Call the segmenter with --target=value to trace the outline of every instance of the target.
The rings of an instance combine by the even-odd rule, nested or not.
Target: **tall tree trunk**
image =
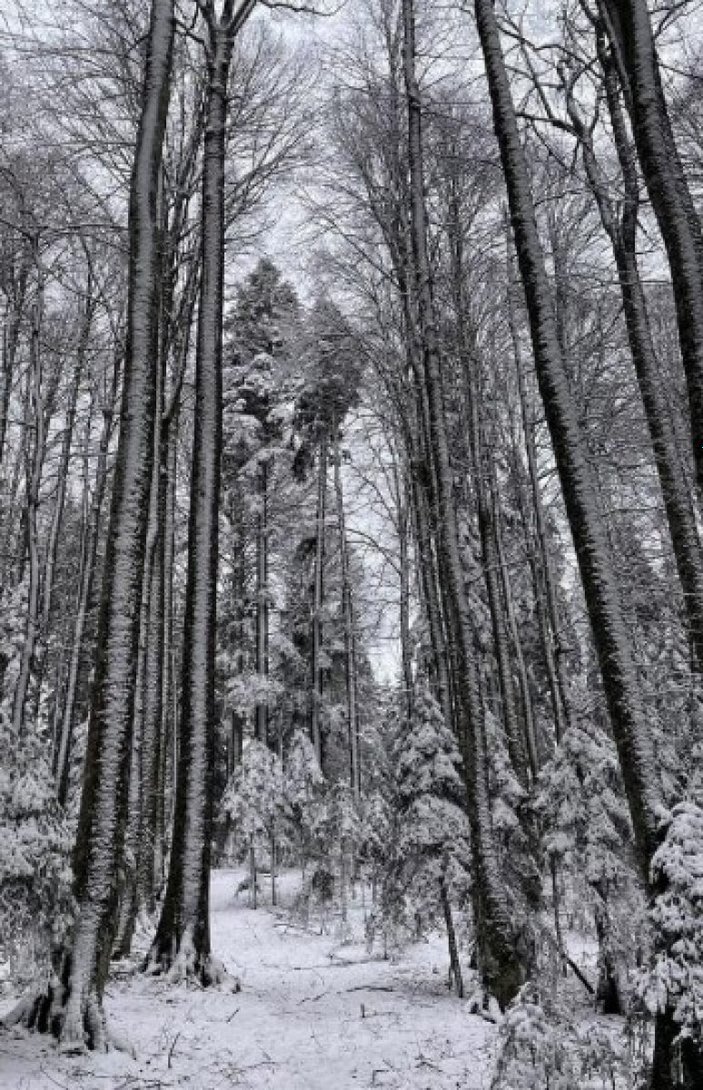
[[[430,524],[429,511],[430,502],[426,486],[421,478],[427,475],[419,453],[411,453],[409,474],[412,488],[412,507],[414,518],[414,532],[420,575],[421,597],[430,637],[434,678],[434,694],[442,710],[445,722],[459,735],[459,726],[456,722],[447,641],[447,628],[443,614],[441,596],[439,588],[440,578]]]
[[[539,762],[533,704],[528,675],[514,604],[508,564],[506,559],[500,522],[500,508],[498,499],[496,482],[493,478],[490,483],[492,514],[492,522],[495,539],[496,558],[504,605],[507,628],[517,671],[523,712],[524,739],[531,778],[535,780],[539,771]]]
[[[168,833],[172,825],[172,813],[175,788],[175,762],[173,757],[176,747],[177,730],[175,668],[173,585],[175,542],[175,517],[177,478],[177,455],[179,408],[177,404],[174,413],[168,418],[167,483],[165,502],[163,541],[163,593],[164,597],[162,642],[163,652],[161,713],[160,734],[161,738],[154,852],[154,875],[158,887],[163,882]]]
[[[692,500],[688,490],[668,409],[659,378],[659,366],[649,320],[645,295],[637,260],[636,242],[639,201],[639,184],[636,167],[620,103],[616,65],[599,34],[598,51],[603,72],[612,128],[624,184],[625,197],[620,214],[609,196],[595,155],[590,134],[574,102],[570,86],[566,82],[566,99],[570,118],[580,142],[589,186],[595,198],[603,227],[610,240],[617,269],[629,342],[655,458],[676,565],[682,589],[690,641],[699,670],[703,670],[703,555]]]
[[[451,973],[456,993],[459,998],[464,998],[464,985],[458,946],[451,905],[444,876],[440,880],[440,896],[447,934]]]
[[[157,191],[169,95],[174,22],[173,0],[153,0],[148,34],[142,108],[131,184],[129,218],[130,240],[127,335],[121,421],[106,558],[82,797],[74,859],[75,922],[59,968],[60,984],[34,1005],[29,1020],[58,1034],[65,1049],[105,1048],[107,1040],[102,1001],[114,936],[118,876],[121,870],[133,710],[147,512],[153,445],[153,419],[157,361],[159,247],[158,242]]]
[[[269,463],[263,460],[259,468],[259,510],[257,515],[256,566],[256,584],[257,592],[256,615],[256,669],[260,685],[268,680],[269,662],[268,558],[268,499]],[[255,712],[256,736],[261,743],[266,744],[268,736],[268,701],[260,699],[257,703]]]
[[[671,272],[682,359],[687,383],[693,450],[699,491],[703,495],[703,231],[675,142],[663,89],[651,22],[646,0],[599,0],[599,5],[621,74],[642,174],[666,249]]]
[[[474,384],[469,394],[469,412],[477,513],[482,555],[482,565],[493,636],[493,644],[503,716],[504,731],[510,762],[518,781],[526,791],[529,787],[529,777],[525,730],[520,716],[512,669],[512,658],[507,623],[500,585],[500,569],[489,481],[490,474]]]
[[[410,527],[409,510],[411,501],[409,485],[406,472],[400,473],[394,461],[394,475],[399,555],[399,629],[403,685],[408,721],[412,712],[413,704],[413,675],[410,614],[410,596],[411,592],[410,573]]]
[[[323,687],[323,678],[321,662],[322,648],[322,610],[324,599],[324,572],[327,482],[328,441],[326,431],[321,438],[318,455],[318,482],[316,520],[316,540],[313,579],[311,685],[310,735],[314,751],[321,768],[323,759],[321,727],[321,710]]]
[[[207,85],[202,192],[201,292],[197,327],[195,408],[188,543],[188,565],[184,619],[181,721],[171,857],[165,900],[147,964],[178,977],[192,977],[207,985],[222,976],[210,953],[209,892],[213,812],[215,725],[215,658],[219,501],[222,418],[222,361],[224,270],[224,179],[228,80],[234,39],[245,13],[233,14],[234,0],[226,0],[219,20],[210,6],[203,7],[207,36]]]
[[[334,481],[336,502],[342,584],[342,603],[345,657],[345,676],[347,699],[347,722],[350,784],[354,798],[358,800],[361,794],[360,737],[359,714],[357,696],[357,672],[353,593],[351,583],[341,467],[341,452],[339,439],[337,438],[333,455],[334,467]]]
[[[168,427],[161,413],[158,448],[154,455],[158,460],[158,478],[154,500],[155,505],[156,533],[150,570],[149,605],[146,630],[146,638],[142,754],[141,774],[143,783],[139,835],[139,847],[137,869],[137,905],[152,913],[155,908],[155,897],[159,885],[162,865],[159,834],[160,772],[164,739],[162,733],[163,705],[165,573],[164,566],[166,514],[166,497],[168,486]]]
[[[117,352],[115,357],[109,398],[103,410],[103,424],[99,441],[97,465],[92,501],[86,524],[81,554],[79,584],[72,640],[64,693],[56,739],[53,763],[58,801],[66,806],[69,784],[69,776],[80,668],[85,651],[85,635],[96,569],[98,540],[102,509],[108,481],[108,455],[114,420],[114,411],[121,367]]]
[[[0,373],[0,466],[3,460],[7,429],[10,400],[15,370],[15,364],[30,268],[32,261],[24,258],[20,266],[12,298],[8,298],[8,304],[3,333],[2,369]]]
[[[634,829],[636,847],[644,881],[653,895],[660,891],[651,885],[650,864],[661,837],[657,818],[663,802],[653,752],[603,522],[560,351],[530,186],[502,51],[493,0],[476,0],[476,13],[492,100],[495,125],[507,187],[517,250],[530,320],[537,373],[577,556],[614,735]],[[674,1043],[677,1032],[673,1007],[669,1004],[656,1018],[653,1090],[668,1090],[675,1087],[695,1087],[702,1067],[700,1047],[689,1042],[681,1050],[682,1076],[677,1075]],[[689,293],[690,284],[681,282],[682,298],[678,300],[680,318],[687,314],[694,330],[703,286],[698,265],[696,290]],[[653,62],[653,52],[650,58],[641,55],[648,101],[659,92],[658,79],[648,81],[646,67]],[[701,433],[693,428],[699,474],[703,468]],[[699,245],[685,252],[688,263],[698,258]],[[700,427],[702,401],[691,400]],[[664,200],[656,189],[649,192],[654,206]],[[681,345],[692,357],[692,338]],[[670,161],[665,154],[661,167],[665,175]],[[664,142],[662,150],[671,156],[673,149]],[[646,127],[635,115],[635,129]],[[690,396],[692,363],[688,360]],[[703,351],[703,336],[699,336],[698,351]],[[664,222],[662,232],[673,225]],[[681,217],[681,205],[674,211]]]
[[[476,0],[476,14],[493,108],[495,126],[507,188],[515,240],[530,321],[536,369],[580,571],[632,819],[640,864],[646,882],[649,878],[649,864],[659,842],[658,811],[661,801],[651,738],[641,700],[640,688],[626,629],[604,521],[598,505],[596,491],[557,336],[551,294],[538,232],[534,204],[503,55],[493,0]]]
[[[85,309],[77,352],[74,373],[68,395],[64,424],[64,431],[57,475],[57,491],[49,534],[43,581],[42,629],[45,639],[48,632],[51,618],[53,588],[58,542],[62,525],[74,428],[80,388],[83,377],[90,339],[95,303],[92,297],[92,279],[90,274],[87,279]]]
[[[46,420],[40,339],[43,307],[43,276],[37,254],[37,297],[32,306],[30,354],[31,382],[28,398],[31,409],[32,423],[28,423],[34,438],[28,445],[26,473],[26,537],[29,560],[28,598],[25,634],[20,660],[20,667],[12,703],[12,729],[17,736],[21,736],[25,723],[25,708],[40,625],[40,585],[41,579],[37,517],[40,499],[40,488],[46,445]]]
[[[516,368],[521,420],[527,458],[534,524],[535,543],[539,559],[532,562],[534,589],[554,717],[555,739],[559,743],[566,729],[571,725],[572,715],[568,681],[565,667],[561,620],[558,608],[555,579],[552,568],[550,544],[540,485],[534,434],[521,353],[509,259],[508,264],[508,319]],[[523,467],[517,451],[514,460],[516,472]],[[525,530],[527,535],[529,529],[526,521]],[[527,550],[532,553],[530,542]]]
[[[114,956],[120,958],[129,956],[139,910],[153,900],[153,884],[149,879],[154,860],[151,819],[156,805],[160,711],[162,663],[159,630],[162,624],[162,555],[164,500],[166,481],[163,449],[167,436],[164,431],[163,409],[167,343],[165,312],[169,309],[167,301],[161,298],[160,355],[156,378],[154,443],[145,550],[136,685],[127,824],[125,838],[125,859],[119,909],[119,920],[115,942]]]
[[[174,571],[179,423],[180,419],[182,386],[190,350],[191,336],[199,276],[200,256],[192,261],[173,338],[174,376],[161,423],[166,432],[164,455],[166,462],[163,539],[163,655],[160,735],[161,739],[154,856],[154,875],[159,886],[163,879],[168,837],[173,824],[178,740],[178,700],[175,665],[177,658],[174,619]]]
[[[427,430],[435,470],[438,547],[441,559],[441,581],[452,657],[457,665],[454,674],[457,707],[466,741],[464,754],[474,878],[472,892],[481,968],[486,987],[504,1007],[515,995],[526,975],[525,951],[517,935],[492,832],[484,729],[469,609],[461,558],[445,419],[430,264],[427,248],[427,220],[424,192],[421,101],[415,71],[415,17],[413,0],[403,0],[404,48],[404,71],[408,109],[412,239],[418,310],[418,324],[422,339],[422,377],[427,398]]]

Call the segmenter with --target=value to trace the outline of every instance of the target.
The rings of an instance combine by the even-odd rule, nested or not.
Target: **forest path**
[[[111,1029],[134,1047],[136,1059],[123,1052],[63,1058],[46,1038],[5,1033],[0,1036],[0,1089],[8,1090],[155,1090],[182,1087],[204,1090],[237,1087],[243,1090],[383,1090],[487,1090],[495,1026],[467,1012],[467,1004],[448,994],[446,986],[447,952],[443,938],[411,947],[397,964],[370,957],[361,941],[363,910],[358,902],[350,902],[351,939],[342,943],[334,933],[340,922],[331,920],[328,935],[294,926],[287,912],[246,907],[246,895],[234,895],[242,871],[219,870],[213,874],[211,915],[213,950],[242,981],[241,993],[187,988],[137,974],[115,978],[108,987],[106,1005]],[[284,902],[294,893],[295,875],[284,875],[281,886]]]

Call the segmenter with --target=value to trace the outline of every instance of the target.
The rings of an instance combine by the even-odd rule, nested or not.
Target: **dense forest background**
[[[244,864],[250,903],[277,901],[276,877],[292,869],[301,876],[295,909],[306,921],[332,911],[344,936],[351,902],[363,894],[367,946],[387,958],[437,928],[446,937],[451,989],[499,1027],[492,1078],[495,1088],[606,1086],[700,1089],[703,1084],[703,492],[703,27],[699,0],[647,0],[259,2],[255,0],[66,0],[50,5],[11,2],[0,19],[0,953],[7,995],[26,994],[5,1023],[54,1033],[64,1050],[105,1049],[112,1039],[102,1002],[112,962],[135,957],[135,936],[149,935],[144,972],[206,987],[236,987],[209,941],[210,869]]]

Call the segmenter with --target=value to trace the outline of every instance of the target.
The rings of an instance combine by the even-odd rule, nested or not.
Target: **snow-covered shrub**
[[[496,845],[500,854],[501,869],[506,881],[507,891],[513,902],[513,910],[523,918],[531,912],[526,903],[534,904],[540,897],[540,878],[535,858],[534,817],[526,811],[527,793],[518,780],[508,754],[502,726],[488,710],[486,716],[486,729],[488,741],[489,777],[492,822]]]
[[[567,909],[575,928],[596,934],[599,950],[599,994],[606,1010],[614,1010],[629,996],[631,971],[642,957],[648,934],[645,924],[645,903],[634,862],[632,830],[614,742],[595,724],[585,720],[567,730],[551,759],[542,770],[534,806],[540,822],[543,849],[556,874],[566,878],[566,895],[563,906],[557,904],[554,910]]]
[[[27,585],[26,581],[14,586],[0,587],[0,713],[4,712],[8,718],[11,714],[11,702],[20,667],[20,662],[25,636],[25,619],[27,610]]]
[[[703,808],[694,801],[684,801],[675,806],[663,841],[652,860],[652,871],[655,887],[662,889],[655,898],[650,911],[651,920],[657,937],[653,963],[649,971],[642,977],[639,990],[647,1009],[653,1013],[671,1007],[683,1035],[701,1037],[703,1022]]]
[[[311,851],[311,846],[318,823],[318,813],[323,782],[323,776],[310,739],[300,731],[296,731],[292,740],[285,767],[285,794],[291,823],[303,864]]]
[[[464,801],[464,785],[461,772],[461,761],[456,741],[436,702],[427,690],[419,689],[415,696],[412,714],[408,723],[401,708],[390,709],[388,729],[391,734],[388,777],[384,810],[385,844],[379,845],[381,865],[379,895],[369,932],[381,931],[386,952],[398,951],[409,939],[416,938],[444,918],[442,890],[455,905],[466,900],[469,883],[469,830]]]
[[[284,774],[280,759],[273,751],[257,740],[252,740],[244,751],[241,763],[236,769],[225,791],[222,807],[232,821],[235,840],[241,850],[255,848],[271,851],[273,843],[286,834],[287,803]]]
[[[638,1084],[639,1073],[622,1024],[592,1018],[578,1023],[569,1021],[551,997],[528,984],[521,991],[506,1012],[499,1031],[499,1048],[495,1064],[491,1090],[633,1090]]]
[[[9,962],[14,983],[24,983],[47,963],[52,944],[61,938],[70,920],[71,898],[70,850],[72,843],[72,832],[64,814],[55,797],[55,788],[48,757],[48,743],[28,727],[19,739],[15,736],[5,715],[0,714],[0,743],[3,757],[0,772],[0,962]]]

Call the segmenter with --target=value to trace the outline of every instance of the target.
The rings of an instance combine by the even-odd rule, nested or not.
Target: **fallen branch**
[[[395,991],[393,987],[381,985],[359,985],[337,992],[337,994],[343,994],[361,991],[374,991],[387,992],[391,993]]]
[[[541,932],[556,951],[564,963],[573,973],[591,997],[595,997],[595,989],[579,967],[568,954],[561,943],[557,939],[548,928],[544,928]]]
[[[180,1030],[174,1037],[170,1047],[168,1051],[167,1058],[167,1066],[169,1070],[172,1065],[171,1061],[175,1050],[176,1044],[181,1034]]]

